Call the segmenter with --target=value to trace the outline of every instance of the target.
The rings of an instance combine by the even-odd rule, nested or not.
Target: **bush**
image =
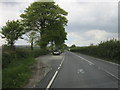
[[[22,58],[33,57],[32,51],[29,49],[16,49],[16,51],[15,51],[17,55],[17,58]]]
[[[38,49],[37,50],[33,50],[34,57],[38,57],[39,56],[48,54],[50,52],[48,50],[44,50],[40,49],[42,50]]]
[[[101,58],[111,61],[115,62],[120,63],[120,62],[117,61],[120,59],[120,54],[119,56],[120,52],[120,41],[114,40],[114,39],[109,41],[103,42],[102,42],[98,45],[94,46],[80,47],[71,48],[71,51],[74,52],[79,52],[85,54],[90,55]]]
[[[2,67],[4,68],[5,67],[13,61],[13,58],[15,60],[16,59],[16,55],[15,52],[10,51],[8,52],[2,52]]]
[[[46,50],[36,49],[32,51],[30,48],[19,48],[13,49],[15,50],[8,48],[10,47],[5,46],[4,48],[3,46],[2,57],[2,68],[3,66],[2,74],[3,78],[2,76],[2,87],[5,88],[17,88],[21,87],[27,82],[31,75],[32,74],[30,66],[34,64],[33,63],[35,62],[35,57],[39,57],[37,56],[48,54],[48,51]]]
[[[4,49],[3,47],[2,56],[2,67],[4,68],[8,66],[8,65],[16,60],[18,60],[18,58],[25,59],[23,58],[33,57],[37,57],[41,55],[44,55],[49,53],[48,50],[42,50],[38,48],[39,49],[32,50],[28,48],[16,48],[15,50],[11,50],[9,47],[5,47]]]

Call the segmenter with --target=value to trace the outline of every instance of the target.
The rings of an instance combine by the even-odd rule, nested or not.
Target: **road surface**
[[[118,76],[118,65],[114,64],[115,63],[110,63],[103,60],[99,59],[86,55],[74,53],[66,51],[62,56],[63,58],[61,60],[53,61],[51,63],[52,69],[46,76],[36,87],[43,88],[118,88],[118,83],[119,79]]]

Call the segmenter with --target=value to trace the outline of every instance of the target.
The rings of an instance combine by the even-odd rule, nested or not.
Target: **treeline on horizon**
[[[92,45],[84,47],[75,47],[71,48],[72,53],[73,52],[76,52],[89,55],[92,56],[104,59],[108,61],[113,61],[111,62],[119,63],[120,64],[119,60],[120,58],[120,41],[115,39],[113,39],[106,41],[102,42],[102,41],[97,45]]]

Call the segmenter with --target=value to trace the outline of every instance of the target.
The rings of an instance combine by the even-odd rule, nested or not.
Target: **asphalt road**
[[[74,53],[66,51],[62,56],[63,57],[62,60],[58,60],[53,62],[53,60],[51,63],[52,69],[46,76],[37,86],[37,87],[42,88],[118,88],[118,79],[119,81],[118,74],[118,65],[104,61],[100,59],[94,58],[90,56],[81,54]]]

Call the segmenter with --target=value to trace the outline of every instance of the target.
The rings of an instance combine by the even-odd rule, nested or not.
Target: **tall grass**
[[[2,87],[5,88],[15,88],[22,87],[27,81],[30,77],[32,73],[31,70],[30,66],[35,62],[34,58],[27,58],[25,59],[21,59],[13,63],[10,63],[7,68],[4,68],[2,74],[2,79],[3,77],[2,82]]]
[[[5,47],[5,49],[3,46],[2,59],[2,68],[3,66],[2,75],[2,87],[5,88],[18,88],[24,86],[25,84],[31,76],[32,75],[32,71],[31,67],[35,62],[35,57],[39,57],[37,56],[48,54],[48,51],[46,50],[37,49],[33,50],[33,51],[27,48],[28,49],[24,48],[16,48],[15,50],[11,50],[11,49]]]
[[[120,63],[119,61],[120,59],[120,41],[113,39],[108,41],[102,42],[100,44],[92,46],[83,47],[79,47],[71,48],[72,53],[73,52],[77,52],[89,55],[96,57],[97,57],[110,61],[118,63]]]
[[[20,59],[18,58],[22,59],[30,57],[38,57],[38,56],[47,54],[50,53],[46,50],[39,49],[39,48],[32,50],[29,48],[17,48],[14,50],[12,50],[7,47],[8,48],[4,47],[6,48],[3,47],[2,56],[2,66],[3,68],[7,67],[10,63],[14,63],[16,61]]]

